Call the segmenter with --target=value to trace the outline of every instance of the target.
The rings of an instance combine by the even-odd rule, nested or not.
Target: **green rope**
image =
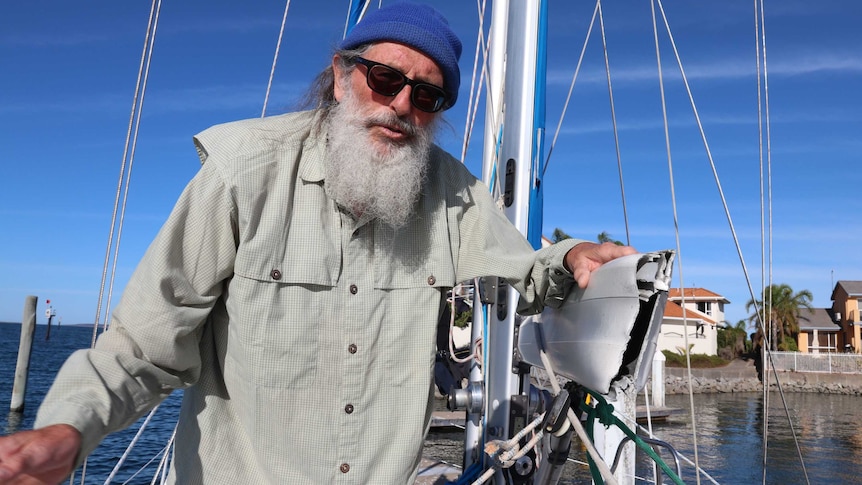
[[[608,429],[612,424],[616,426],[656,463],[660,466],[660,467],[676,485],[686,485],[654,450],[613,413],[614,407],[597,393],[586,388],[582,389],[598,403],[594,406],[589,406],[584,399],[579,402],[579,408],[587,414],[586,429],[588,436],[593,440],[594,423],[596,419]],[[596,485],[605,485],[601,474],[589,453],[587,457],[592,479]]]

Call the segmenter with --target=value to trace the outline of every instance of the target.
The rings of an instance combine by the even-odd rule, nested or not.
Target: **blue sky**
[[[150,3],[97,0],[76,3],[35,0],[0,4],[0,321],[20,321],[25,295],[40,296],[39,323],[46,299],[51,300],[64,324],[93,322],[114,197]],[[862,137],[862,4],[852,0],[795,1],[767,2],[766,21],[773,172],[773,281],[813,292],[815,306],[829,307],[832,285],[839,279],[862,280],[860,201]],[[212,124],[259,116],[285,3],[273,0],[246,1],[164,1],[145,102],[119,261],[116,297],[182,190],[199,166],[190,137]],[[756,292],[761,286],[759,159],[753,1],[698,2],[665,0],[664,7],[687,74]],[[603,5],[632,243],[640,250],[676,248],[649,2],[610,0]],[[546,176],[544,233],[549,236],[557,226],[575,237],[593,239],[603,230],[624,241],[625,232],[600,33],[595,30]],[[664,31],[660,31],[666,88],[685,285],[704,287],[728,297],[727,320],[746,318],[745,302],[750,298],[717,189]],[[291,4],[268,113],[288,112],[314,75],[327,64],[331,50],[342,34],[348,4],[343,0],[293,0]],[[550,1],[547,128],[555,131],[594,5],[593,1]],[[458,156],[463,135],[478,23],[474,1],[434,1],[463,39],[462,86],[458,105],[445,114],[452,127],[441,130],[439,143]],[[481,144],[474,142],[468,154],[467,166],[479,173]]]

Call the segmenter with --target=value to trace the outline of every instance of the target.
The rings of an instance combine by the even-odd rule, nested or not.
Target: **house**
[[[862,281],[841,280],[836,283],[831,296],[832,304],[832,315],[836,324],[840,326],[838,346],[839,350],[862,353],[862,345],[860,345],[860,326],[862,326],[862,288]]]
[[[809,309],[801,308],[799,318],[799,334],[797,340],[798,352],[815,354],[820,353],[838,352],[841,346],[838,342],[843,341],[841,333],[841,326],[836,323],[834,314],[831,309],[817,308]]]
[[[688,344],[691,348],[691,353],[711,355],[717,355],[717,328],[725,326],[724,305],[731,303],[727,299],[720,295],[704,288],[685,288],[684,292],[677,288],[671,288],[669,292],[657,345],[658,350],[668,350],[674,352],[683,352],[686,348],[686,333],[688,337]]]
[[[846,352],[862,353],[862,345],[860,345],[860,327],[862,323],[862,281],[842,280],[837,282],[831,296],[832,308],[802,309],[800,313],[799,326],[800,331],[796,341],[799,351],[805,353],[823,353]]]

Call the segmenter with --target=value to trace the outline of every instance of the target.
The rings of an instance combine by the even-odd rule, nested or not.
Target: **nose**
[[[400,117],[409,114],[413,108],[411,100],[412,86],[408,85],[404,85],[402,89],[391,99],[389,106],[394,110],[396,115]]]

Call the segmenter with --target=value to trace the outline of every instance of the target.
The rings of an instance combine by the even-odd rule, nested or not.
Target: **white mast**
[[[542,24],[547,6],[540,0],[493,3],[489,84],[490,93],[486,118],[486,140],[483,174],[510,221],[526,236],[531,233],[541,235],[541,218],[530,220],[530,205],[539,187],[534,161],[541,159],[544,130],[544,84],[536,81],[544,78],[544,34]],[[526,395],[520,378],[513,368],[518,318],[515,313],[519,295],[501,280],[496,284],[485,285],[485,298],[494,302],[489,308],[487,333],[484,338],[485,372],[486,379],[484,399],[485,423],[483,434],[485,441],[508,438],[525,425],[528,415]],[[536,247],[539,241],[531,241]]]

